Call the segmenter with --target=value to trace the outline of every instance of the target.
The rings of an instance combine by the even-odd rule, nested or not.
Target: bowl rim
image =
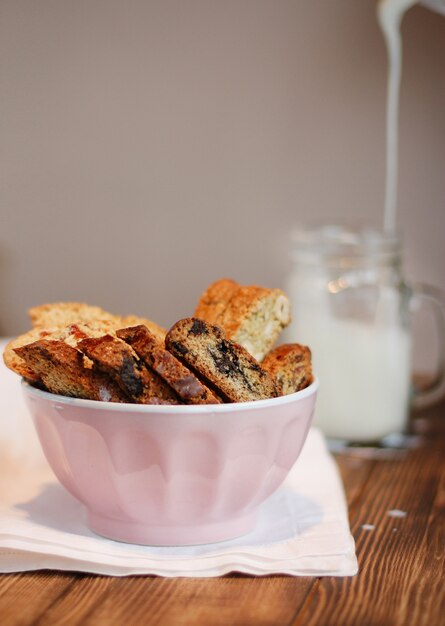
[[[22,378],[22,389],[26,395],[54,403],[84,408],[123,412],[132,412],[146,414],[168,414],[173,415],[233,412],[264,408],[271,408],[296,402],[314,394],[319,389],[319,379],[314,376],[313,382],[307,387],[295,393],[268,399],[234,403],[190,405],[157,405],[109,402],[76,398],[56,394],[36,388]]]

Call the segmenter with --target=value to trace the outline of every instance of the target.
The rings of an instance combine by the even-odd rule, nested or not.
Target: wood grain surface
[[[168,579],[153,577],[135,577],[117,578],[79,574],[46,572],[0,575],[0,626],[56,625],[103,626],[137,625],[178,626],[187,625],[210,626],[314,626],[445,626],[445,403],[415,415],[412,421],[413,435],[406,450],[351,448],[337,456],[347,495],[352,531],[356,542],[360,571],[354,578],[303,578],[282,576],[254,577],[235,574],[211,579]],[[392,509],[406,512],[405,517],[393,517],[388,514]]]

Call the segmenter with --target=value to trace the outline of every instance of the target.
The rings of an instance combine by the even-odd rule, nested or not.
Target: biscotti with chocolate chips
[[[3,355],[4,361],[7,367],[29,381],[35,381],[40,380],[38,376],[20,355],[17,349],[42,339],[63,341],[72,347],[76,348],[78,340],[88,337],[99,337],[111,331],[113,327],[113,323],[101,320],[102,321],[95,320],[88,323],[76,324],[72,324],[64,328],[58,327],[34,328],[10,341],[6,346]]]
[[[112,314],[99,307],[75,302],[57,302],[34,307],[29,311],[34,328],[10,342],[4,350],[4,360],[7,366],[32,384],[56,393],[83,398],[142,403],[196,404],[217,404],[223,402],[241,402],[271,398],[299,390],[312,381],[310,351],[306,348],[285,346],[272,350],[279,333],[290,322],[290,305],[287,296],[279,289],[268,289],[257,286],[243,286],[228,277],[210,285],[201,296],[194,316],[179,321],[167,332],[149,319],[131,315],[125,316]]]
[[[39,380],[39,376],[30,366],[26,359],[20,355],[20,348],[31,344],[37,341],[56,335],[60,335],[60,329],[56,328],[48,328],[44,329],[34,328],[25,333],[9,341],[4,350],[3,355],[3,359],[6,366],[11,370],[31,382]]]
[[[303,389],[313,382],[312,366],[311,361],[311,350],[306,346],[295,343],[281,345],[269,353],[262,362],[262,367],[273,377],[280,395],[285,395],[299,391]]]
[[[203,293],[193,316],[220,326],[226,333],[228,338],[243,346],[253,356],[260,362],[274,345],[280,333],[290,323],[290,303],[286,294],[279,289],[271,289],[255,286],[242,286],[230,279],[222,279],[214,283]]]
[[[75,348],[59,340],[42,339],[15,349],[17,354],[32,372],[35,380],[41,382],[46,389],[53,393],[73,397],[94,400],[117,402],[128,402],[129,398],[110,378],[99,371],[93,366],[89,368],[85,367],[83,355]]]
[[[170,400],[172,404],[177,403],[177,396],[170,386],[154,372],[149,370],[130,346],[120,339],[109,334],[99,338],[87,338],[78,342],[78,347],[87,357],[93,361],[97,368],[109,376],[132,401],[139,403],[148,403],[152,397],[163,400]]]
[[[277,397],[277,390],[273,379],[247,351],[240,345],[228,339],[224,331],[220,328],[197,318],[186,318],[178,322],[168,331],[165,341],[167,349],[190,368],[196,375],[204,380],[220,397],[229,402],[242,402]]]
[[[116,332],[117,337],[129,344],[146,366],[158,375],[174,390],[182,402],[189,404],[214,404],[222,402],[215,394],[172,354],[166,349],[163,343],[159,342],[153,334],[143,325],[122,329]]]

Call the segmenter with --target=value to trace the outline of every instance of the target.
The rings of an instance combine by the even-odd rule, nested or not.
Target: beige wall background
[[[113,311],[146,314],[166,326],[192,311],[198,295],[209,282],[226,274],[246,283],[282,284],[286,266],[289,232],[297,222],[313,219],[360,219],[381,225],[384,184],[384,127],[386,63],[385,47],[376,22],[374,0],[72,0],[0,0],[0,141],[1,145],[0,332],[14,334],[28,327],[26,308],[45,301],[80,300],[98,304]],[[428,280],[445,288],[445,170],[445,19],[421,8],[413,8],[404,21],[405,66],[402,92],[399,226],[404,235],[406,272],[411,278]]]

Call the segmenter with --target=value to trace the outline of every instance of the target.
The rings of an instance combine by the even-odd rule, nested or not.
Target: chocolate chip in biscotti
[[[206,325],[202,320],[198,319],[194,319],[190,332],[193,335],[207,334],[208,330]]]
[[[154,335],[143,325],[122,329],[116,332],[117,336],[129,344],[146,366],[160,376],[177,394],[184,403],[191,404],[213,404],[218,403],[222,401],[180,361],[166,349],[164,344],[158,341]],[[194,334],[200,326],[196,324]]]
[[[176,323],[168,332],[165,340],[167,349],[188,366],[200,377],[216,390],[218,394],[230,402],[242,402],[276,397],[277,391],[273,379],[243,347],[228,339],[223,330],[202,320],[197,324],[197,318],[186,318]],[[205,331],[198,334],[193,329],[205,327]]]
[[[84,339],[78,343],[78,347],[89,358],[93,361],[97,368],[109,375],[115,382],[135,403],[150,403],[151,398],[155,397],[164,400],[171,400],[177,403],[177,396],[171,387],[164,382],[156,373],[149,370],[129,345],[120,339],[109,335],[98,338],[90,338]]]
[[[177,352],[176,353],[182,355],[180,356],[185,356],[189,350],[188,349],[183,343],[176,341],[170,343],[171,351],[173,353]]]
[[[262,362],[262,366],[274,379],[280,394],[285,395],[299,391],[311,384],[313,380],[310,349],[306,346],[294,343],[296,344],[285,344],[277,347],[268,354]]]

